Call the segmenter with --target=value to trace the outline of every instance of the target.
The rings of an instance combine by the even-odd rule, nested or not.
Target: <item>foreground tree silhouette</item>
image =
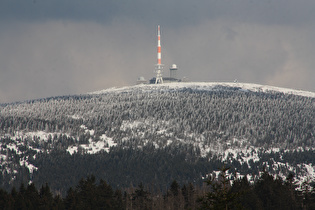
[[[239,206],[239,210],[241,207],[237,202],[237,198],[239,194],[240,193],[232,192],[231,189],[230,181],[228,178],[226,174],[226,172],[230,169],[224,165],[220,170],[220,174],[217,180],[215,176],[211,176],[205,181],[208,186],[210,186],[210,190],[204,197],[200,199],[201,203],[201,209],[212,209],[221,210],[219,209],[225,210],[237,207]]]
[[[233,209],[262,209],[262,202],[254,192],[254,185],[251,185],[247,178],[247,176],[244,176],[244,177],[233,181],[233,184],[231,190],[232,192],[237,193],[237,199],[236,197],[237,202],[235,203],[243,205],[241,206],[242,207],[238,206]]]
[[[46,182],[45,186],[43,185],[40,190],[39,192],[40,200],[40,206],[42,207],[53,206],[54,200],[53,195],[48,184]]]
[[[184,199],[182,195],[182,193],[180,189],[180,186],[176,180],[174,180],[171,184],[169,189],[166,194],[165,198],[165,202],[170,206],[170,208],[174,210],[183,209],[185,205],[184,204]]]
[[[99,185],[95,184],[96,180],[95,176],[91,175],[85,179],[81,179],[74,191],[71,187],[68,191],[66,198],[64,200],[66,210],[67,209],[124,209],[121,192],[119,191],[114,192],[111,186],[106,183],[106,182],[101,179]]]
[[[152,204],[151,203],[150,193],[144,189],[144,185],[141,183],[140,183],[134,193],[132,193],[132,207],[133,209],[137,209],[141,210],[150,209]]]

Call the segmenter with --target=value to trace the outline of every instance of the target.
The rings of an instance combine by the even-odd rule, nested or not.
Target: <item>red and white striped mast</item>
[[[160,34],[161,36],[160,31],[160,25],[158,25],[158,30],[157,34],[158,38],[157,51],[157,62],[155,70],[156,74],[156,79],[155,84],[161,84],[163,83],[162,72],[163,68],[163,64],[161,64],[161,45]]]

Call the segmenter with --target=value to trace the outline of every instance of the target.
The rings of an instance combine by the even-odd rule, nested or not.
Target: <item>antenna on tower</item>
[[[161,36],[160,31],[160,25],[158,25],[158,29],[157,34],[158,38],[157,51],[157,63],[155,69],[156,75],[156,79],[155,84],[161,84],[163,83],[162,72],[163,68],[163,64],[161,64],[161,45],[160,34]]]

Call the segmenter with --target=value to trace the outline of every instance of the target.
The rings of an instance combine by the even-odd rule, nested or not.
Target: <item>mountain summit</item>
[[[0,105],[0,157],[1,161],[0,186],[8,189],[22,182],[34,181],[38,185],[49,182],[54,190],[62,192],[82,177],[92,173],[115,186],[130,186],[141,182],[152,183],[161,189],[171,180],[177,179],[180,183],[189,181],[201,184],[205,176],[215,172],[224,164],[231,166],[230,173],[248,177],[253,183],[263,168],[284,179],[289,173],[294,173],[296,181],[301,185],[304,181],[310,183],[315,181],[315,106],[315,93],[253,84],[235,83],[172,83],[160,85],[142,85],[120,88],[114,88],[82,95],[64,96]]]

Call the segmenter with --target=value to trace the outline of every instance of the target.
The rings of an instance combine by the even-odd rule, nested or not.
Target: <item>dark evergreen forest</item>
[[[54,193],[59,193],[64,196],[68,188],[75,185],[81,177],[85,177],[94,174],[97,179],[105,178],[108,183],[115,188],[135,186],[138,183],[150,184],[154,190],[165,191],[170,180],[177,180],[179,184],[182,184],[190,182],[197,186],[201,186],[206,175],[210,174],[226,162],[219,159],[214,156],[202,158],[194,156],[185,150],[177,149],[170,147],[166,147],[162,149],[155,149],[151,146],[146,146],[142,149],[135,150],[131,148],[127,149],[117,148],[112,149],[109,153],[105,152],[94,154],[80,154],[76,153],[72,155],[65,151],[54,150],[49,153],[42,153],[36,154],[36,159],[29,159],[30,163],[35,165],[39,168],[32,173],[24,166],[20,166],[14,180],[10,181],[13,177],[7,174],[0,175],[0,182],[3,189],[10,190],[14,185],[17,189],[21,182],[27,184],[30,180],[36,183],[36,188],[48,182]],[[259,173],[265,166],[271,174],[284,173],[288,171],[287,167],[275,169],[267,166],[266,162],[279,161],[291,163],[297,165],[301,163],[310,163],[315,164],[314,151],[287,153],[280,153],[261,153],[260,159],[256,162],[250,161],[248,165],[233,159],[229,163],[232,178],[236,172],[243,174],[251,174],[253,181],[259,178]],[[299,174],[298,167],[295,174]],[[313,184],[312,179],[309,184]]]
[[[264,170],[253,185],[247,180],[246,176],[242,178],[238,178],[231,182],[227,175],[227,167],[223,166],[218,177],[212,176],[208,177],[201,187],[195,185],[191,183],[187,183],[180,185],[175,179],[168,184],[165,192],[157,191],[150,185],[143,185],[141,182],[137,187],[121,188],[114,188],[102,179],[97,181],[95,176],[91,175],[84,179],[80,179],[76,186],[68,189],[66,195],[62,197],[60,194],[54,194],[47,183],[38,190],[33,182],[27,185],[21,184],[17,190],[15,187],[10,192],[0,189],[0,209],[11,209],[112,209],[137,209],[141,210],[150,209],[172,209],[176,210],[185,209],[214,209],[218,210],[231,209],[264,209],[268,210],[273,209],[296,210],[301,209],[310,210],[315,208],[315,189],[311,190],[306,187],[299,191],[295,190],[295,185],[292,173],[284,180],[280,178],[275,178]]]

